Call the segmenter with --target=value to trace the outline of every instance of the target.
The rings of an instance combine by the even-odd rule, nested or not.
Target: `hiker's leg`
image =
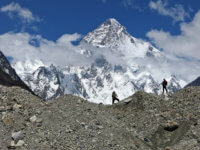
[[[164,87],[163,85],[163,90],[162,94],[164,94]]]

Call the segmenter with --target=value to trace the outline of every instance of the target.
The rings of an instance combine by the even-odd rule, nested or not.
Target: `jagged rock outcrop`
[[[40,67],[35,71],[31,74],[26,74],[25,78],[23,79],[29,87],[31,87],[34,93],[35,93],[42,98],[46,100],[52,99],[57,97],[61,95],[64,95],[64,90],[61,86],[60,76],[62,76],[62,74],[61,72],[57,70],[55,66],[51,65],[50,67],[46,67],[42,66]]]
[[[30,88],[24,83],[16,73],[14,69],[11,66],[9,62],[2,52],[0,50],[0,84],[8,86],[18,86],[27,90],[31,92]]]

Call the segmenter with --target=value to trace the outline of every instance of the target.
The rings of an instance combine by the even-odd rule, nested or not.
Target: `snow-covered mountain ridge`
[[[160,52],[154,47],[149,43],[141,40],[139,40],[131,36],[121,24],[116,20],[112,18],[107,20],[102,24],[95,30],[94,31],[89,33],[85,36],[81,42],[81,44],[86,43],[95,47],[105,48],[109,48],[110,49],[116,53],[117,52],[123,55],[127,54],[132,57],[144,57],[151,54],[151,55],[160,56]]]
[[[80,96],[88,100],[99,103],[101,102],[107,104],[111,104],[111,95],[112,91],[116,91],[120,99],[126,98],[139,90],[143,90],[147,92],[157,93],[157,94],[161,93],[160,81],[161,83],[163,81],[157,79],[152,71],[155,63],[160,64],[167,61],[160,51],[147,42],[135,38],[130,35],[123,26],[119,24],[119,22],[112,18],[107,20],[95,30],[87,34],[81,41],[77,48],[80,49],[80,53],[89,59],[93,58],[90,65],[80,66],[75,65],[57,66],[54,64],[47,66],[40,60],[35,60],[34,62],[27,60],[27,62],[18,62],[13,65],[17,72],[25,83],[37,94],[46,99],[51,99],[64,94],[72,94]],[[170,91],[175,91],[186,85],[185,81],[178,77],[172,75],[166,77],[169,82],[169,86],[168,87]]]

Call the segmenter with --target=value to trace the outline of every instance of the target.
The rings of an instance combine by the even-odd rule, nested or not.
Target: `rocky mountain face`
[[[81,45],[85,43],[86,43],[95,47],[102,48],[107,48],[111,49],[114,53],[118,53],[123,56],[128,55],[132,57],[136,57],[155,56],[160,56],[160,52],[149,43],[141,40],[139,40],[131,36],[126,30],[118,21],[113,18],[107,20],[102,24],[95,30],[94,31],[89,33],[85,36],[81,42]]]
[[[25,84],[24,83],[19,77],[16,73],[14,69],[11,66],[9,62],[2,52],[0,50],[0,84],[10,86],[19,86],[27,90],[31,91],[27,85]]]
[[[96,149],[111,150],[121,149],[142,150],[182,150],[186,149],[191,150],[200,148],[200,121],[199,117],[200,113],[199,105],[200,101],[200,87],[192,87],[186,88],[174,94],[168,96],[158,96],[154,94],[150,94],[140,91],[122,101],[113,105],[107,105],[91,103],[79,97],[71,95],[62,96],[53,101],[45,102],[25,90],[18,87],[6,87],[0,85],[0,149],[29,149],[27,150],[44,149],[53,150],[58,149],[62,150],[69,149],[83,149],[92,150]]]
[[[56,71],[58,70],[52,65],[50,67],[46,67],[42,66],[37,69],[37,70],[30,74],[27,73],[24,77],[23,79],[29,87],[31,87],[34,92],[35,93],[39,96],[45,99],[51,99],[56,98],[56,97],[64,94],[64,89],[61,87],[60,82],[59,76],[63,74],[60,73]]]
[[[199,77],[193,81],[186,86],[186,87],[193,86],[200,86],[200,77]]]
[[[84,37],[78,46],[80,53],[89,59],[93,59],[90,65],[84,66],[78,66],[68,65],[64,67],[52,65],[48,66],[43,65],[43,62],[37,61],[36,65],[33,63],[29,66],[22,62],[19,62],[12,65],[25,83],[38,95],[46,99],[51,99],[66,94],[71,94],[79,96],[93,102],[99,103],[110,104],[111,102],[111,95],[112,91],[116,91],[120,99],[127,97],[139,90],[142,90],[147,92],[160,94],[162,91],[161,84],[162,80],[158,81],[153,73],[148,70],[153,70],[150,61],[159,64],[167,61],[160,51],[147,42],[132,37],[121,24],[114,19],[108,19],[95,30]],[[171,93],[180,89],[185,81],[173,75],[167,78],[169,84],[168,88]],[[40,64],[36,69],[31,69],[36,67]]]

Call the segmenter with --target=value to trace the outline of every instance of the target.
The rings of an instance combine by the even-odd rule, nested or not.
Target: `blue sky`
[[[70,63],[75,63],[79,60],[84,60],[72,52],[78,48],[71,42],[78,40],[89,32],[93,31],[95,29],[108,18],[114,18],[125,27],[132,36],[148,41],[155,45],[158,49],[162,50],[163,54],[171,58],[176,64],[173,65],[175,73],[178,67],[181,75],[188,72],[193,75],[190,79],[197,75],[199,76],[200,56],[200,0],[0,0],[0,50],[4,52],[5,55],[13,58],[15,62],[27,59],[34,59],[43,58],[53,63],[62,64]],[[66,59],[65,55],[71,54],[72,57]]]
[[[175,21],[174,18],[167,15],[162,15],[156,10],[151,9],[149,6],[150,0],[58,0],[60,1],[52,0],[8,0],[0,0],[0,7],[6,6],[11,3],[19,4],[21,8],[25,8],[31,11],[34,16],[38,17],[41,21],[33,21],[29,23],[26,23],[16,15],[16,12],[13,12],[11,17],[8,16],[8,12],[1,12],[0,15],[1,22],[0,23],[0,34],[10,31],[18,32],[23,31],[28,32],[32,34],[39,34],[46,38],[50,40],[55,40],[63,34],[66,33],[78,33],[84,35],[93,30],[108,18],[115,18],[124,26],[125,26],[130,34],[138,38],[146,38],[146,33],[152,29],[162,29],[169,32],[173,34],[180,34],[179,24],[184,21],[191,21],[194,15],[198,10],[200,6],[200,2],[197,0],[175,0],[161,1],[164,3],[168,3],[165,9],[175,8],[176,10],[176,5],[181,5],[185,11],[190,16],[187,16],[182,20]],[[154,3],[158,0],[153,0]]]

